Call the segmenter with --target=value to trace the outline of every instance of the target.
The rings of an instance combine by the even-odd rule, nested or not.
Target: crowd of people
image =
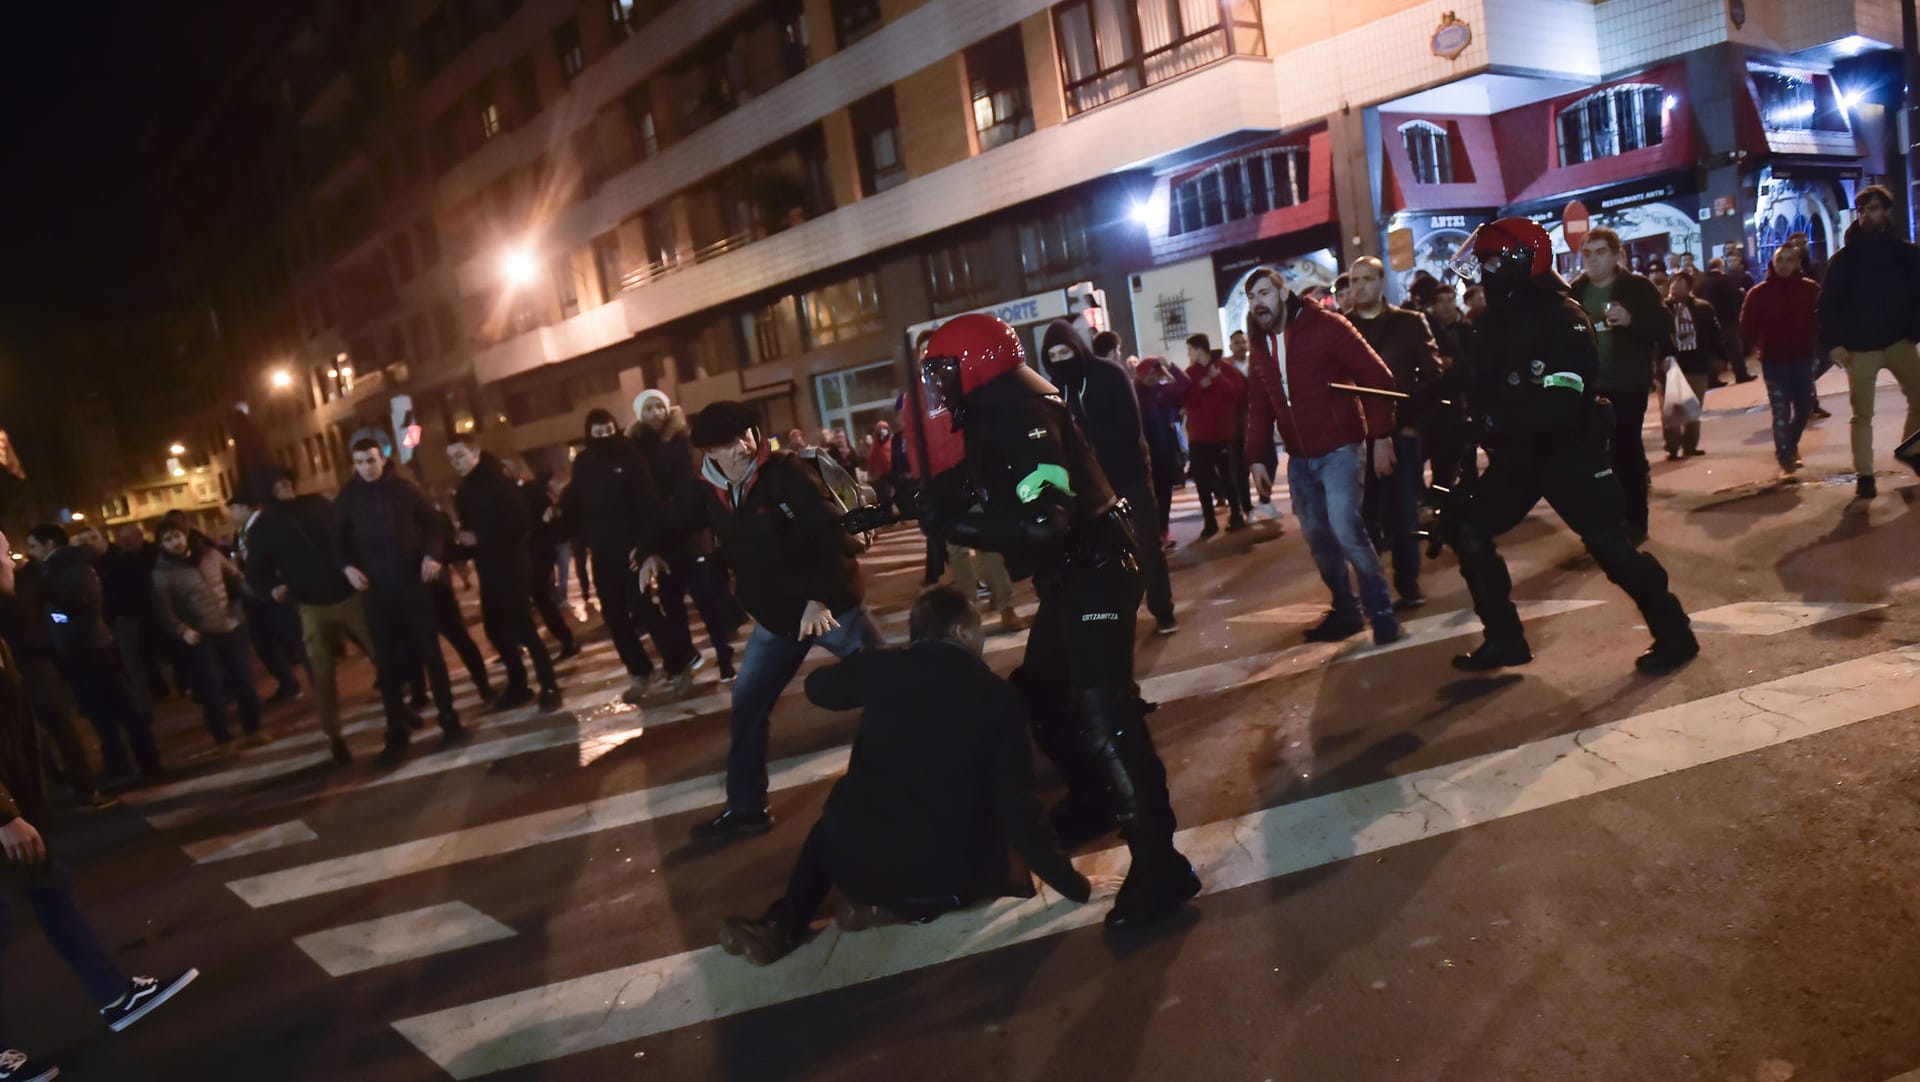
[[[1204,333],[1188,338],[1186,362],[1126,356],[1120,336],[1079,319],[1051,323],[1031,358],[1014,329],[988,316],[957,316],[915,343],[922,389],[853,445],[841,428],[774,439],[750,405],[718,401],[689,418],[658,389],[638,396],[631,425],[593,409],[566,482],[503,461],[467,434],[445,441],[458,485],[437,505],[369,433],[352,441],[353,476],[334,499],[298,494],[285,472],[264,471],[233,506],[235,533],[225,546],[173,516],[152,533],[34,526],[17,565],[0,537],[0,840],[55,945],[120,1029],[194,979],[125,978],[96,943],[33,822],[45,814],[39,733],[56,772],[84,806],[109,806],[108,790],[165,776],[152,713],[172,685],[191,693],[221,754],[269,740],[264,714],[310,689],[336,762],[353,762],[340,722],[338,662],[350,646],[373,660],[391,763],[404,758],[430,700],[445,744],[468,738],[440,641],[453,645],[487,710],[561,710],[560,664],[580,650],[564,606],[571,567],[627,672],[626,702],[687,695],[703,658],[691,635],[690,595],[732,700],[724,807],[692,835],[718,845],[770,831],[768,745],[775,705],[816,646],[836,659],[806,678],[805,696],[825,709],[864,711],[850,764],[801,848],[785,893],[760,916],[727,919],[721,945],[764,965],[798,948],[835,892],[842,926],[925,920],[989,897],[1035,890],[1008,857],[1074,902],[1116,891],[1107,924],[1123,930],[1166,918],[1202,888],[1174,841],[1175,815],[1133,671],[1137,610],[1144,603],[1161,635],[1179,629],[1166,558],[1174,488],[1194,483],[1207,538],[1244,529],[1273,495],[1283,449],[1289,500],[1330,604],[1305,639],[1399,641],[1401,614],[1425,604],[1421,548],[1430,536],[1453,549],[1485,637],[1453,665],[1481,672],[1532,660],[1496,541],[1544,498],[1639,610],[1654,641],[1635,663],[1646,674],[1670,673],[1699,653],[1687,614],[1647,542],[1649,473],[1641,426],[1662,395],[1693,398],[1692,410],[1661,405],[1668,458],[1704,455],[1697,403],[1727,379],[1766,381],[1781,483],[1798,479],[1800,435],[1819,413],[1813,382],[1829,365],[1847,369],[1857,496],[1876,496],[1871,425],[1877,372],[1890,370],[1909,404],[1904,432],[1920,431],[1920,251],[1893,230],[1889,192],[1866,187],[1844,247],[1822,266],[1798,234],[1772,253],[1763,282],[1753,284],[1736,249],[1708,261],[1635,262],[1612,229],[1588,232],[1572,282],[1557,274],[1552,241],[1536,222],[1507,218],[1482,225],[1453,260],[1454,282],[1416,275],[1404,307],[1387,302],[1387,267],[1362,257],[1323,295],[1262,267],[1245,280],[1248,319],[1219,351]],[[912,605],[908,645],[888,649],[867,605],[857,534],[908,518],[928,536],[928,587]],[[980,593],[1005,632],[1028,627],[1013,602],[1016,582],[1029,582],[1039,602],[1021,664],[1004,680],[984,665]],[[1117,831],[1133,858],[1124,882],[1088,882],[1062,854]],[[483,626],[505,677],[498,692],[454,596],[453,568],[472,564]],[[1050,812],[1036,803],[1029,735],[1067,786]],[[96,774],[74,725],[76,711],[99,739],[102,771]],[[1920,473],[1908,441],[1894,455]],[[257,666],[278,686],[258,694]]]

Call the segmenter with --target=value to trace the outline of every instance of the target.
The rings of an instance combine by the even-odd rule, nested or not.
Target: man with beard
[[[1173,840],[1175,823],[1162,762],[1153,746],[1133,669],[1135,616],[1143,593],[1133,530],[1087,438],[1053,386],[1028,367],[1019,335],[992,316],[973,314],[950,319],[930,339],[922,366],[926,394],[915,420],[923,439],[907,441],[925,484],[918,509],[922,529],[952,542],[1003,553],[1014,578],[1032,578],[1041,601],[1021,664],[1011,679],[1027,701],[1038,743],[1069,782],[1069,795],[1051,816],[1065,846],[1074,847],[1118,827],[1130,850],[1130,868],[1106,924],[1118,930],[1138,927],[1170,916],[1199,892],[1201,883]]]
[[[491,709],[498,711],[514,709],[533,701],[521,655],[527,653],[541,688],[537,703],[542,714],[557,711],[563,703],[551,660],[534,624],[531,606],[532,574],[527,542],[534,524],[522,496],[503,464],[469,435],[455,435],[446,449],[450,463],[461,479],[453,497],[460,527],[456,538],[462,550],[471,551],[479,575],[483,626],[507,670],[507,687]]]
[[[1393,440],[1395,409],[1392,399],[1334,390],[1332,383],[1345,383],[1385,391],[1394,389],[1394,375],[1353,326],[1337,314],[1292,297],[1278,272],[1264,266],[1251,273],[1246,283],[1252,348],[1247,454],[1258,483],[1267,474],[1263,463],[1276,425],[1287,451],[1290,497],[1315,563],[1332,596],[1332,607],[1323,620],[1305,634],[1308,641],[1340,641],[1371,626],[1375,643],[1382,646],[1402,637],[1390,589],[1363,518],[1363,474],[1369,463],[1376,476],[1390,477],[1397,462]],[[1360,593],[1355,595],[1353,580],[1357,573]]]
[[[1892,373],[1907,403],[1903,433],[1920,432],[1920,357],[1914,344],[1920,337],[1920,249],[1895,233],[1892,195],[1886,188],[1876,185],[1862,189],[1854,203],[1858,217],[1845,233],[1845,245],[1830,261],[1819,301],[1819,336],[1830,360],[1848,373],[1853,463],[1857,477],[1857,498],[1870,499],[1877,495],[1874,474],[1872,428],[1877,376],[1883,368]],[[1902,462],[1920,474],[1920,457],[1901,458]]]
[[[1691,660],[1699,649],[1682,605],[1669,591],[1667,573],[1653,556],[1638,550],[1627,529],[1621,489],[1614,481],[1606,443],[1614,425],[1607,404],[1590,390],[1598,362],[1593,325],[1553,268],[1551,240],[1537,222],[1511,217],[1483,225],[1454,258],[1460,277],[1485,285],[1490,307],[1477,325],[1467,363],[1452,375],[1464,387],[1490,467],[1463,499],[1447,510],[1444,527],[1485,630],[1483,644],[1452,662],[1462,671],[1482,671],[1529,662],[1532,656],[1511,597],[1512,581],[1493,539],[1516,526],[1542,497],[1580,538],[1610,580],[1635,600],[1655,642],[1634,664],[1643,674],[1664,675]]]

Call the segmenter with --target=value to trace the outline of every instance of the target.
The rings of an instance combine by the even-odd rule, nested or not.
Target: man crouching
[[[1009,880],[1010,847],[1044,883],[1075,902],[1087,902],[1095,888],[1062,854],[1035,795],[1024,701],[982,661],[983,631],[968,597],[950,585],[922,592],[910,612],[910,646],[860,652],[808,676],[804,689],[811,702],[831,710],[864,709],[848,767],[800,851],[785,893],[758,919],[728,917],[720,932],[721,947],[758,965],[771,964],[805,942],[831,888],[839,890],[839,921],[851,930],[894,921],[924,921],[983,900],[1022,891]]]

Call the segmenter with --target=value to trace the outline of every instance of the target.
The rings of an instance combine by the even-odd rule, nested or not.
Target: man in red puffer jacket
[[[1740,337],[1747,349],[1758,351],[1771,409],[1774,444],[1783,482],[1793,482],[1801,465],[1797,447],[1816,403],[1814,384],[1819,345],[1818,314],[1822,287],[1802,274],[1800,247],[1785,244],[1776,250],[1765,281],[1748,291],[1740,312]]]
[[[1369,464],[1378,477],[1390,476],[1396,463],[1393,439],[1396,411],[1392,399],[1333,390],[1331,383],[1346,383],[1390,392],[1396,387],[1393,373],[1352,325],[1339,315],[1293,297],[1278,272],[1263,266],[1248,277],[1250,358],[1247,462],[1253,462],[1256,484],[1267,481],[1264,460],[1276,424],[1287,453],[1290,497],[1313,558],[1332,595],[1332,611],[1305,635],[1309,641],[1337,641],[1351,637],[1371,624],[1376,645],[1401,638],[1389,585],[1362,518],[1363,471]],[[1355,597],[1353,575],[1358,574],[1359,596]]]

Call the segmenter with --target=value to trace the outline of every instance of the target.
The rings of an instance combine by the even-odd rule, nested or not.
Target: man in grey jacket
[[[235,703],[247,747],[268,742],[261,728],[261,703],[253,678],[254,659],[244,623],[238,616],[236,594],[245,588],[239,569],[220,550],[197,542],[178,525],[163,526],[158,538],[161,550],[153,572],[154,603],[158,624],[181,645],[179,654],[187,679],[199,696],[206,725],[220,751],[231,754],[235,747],[225,720],[229,698]]]

